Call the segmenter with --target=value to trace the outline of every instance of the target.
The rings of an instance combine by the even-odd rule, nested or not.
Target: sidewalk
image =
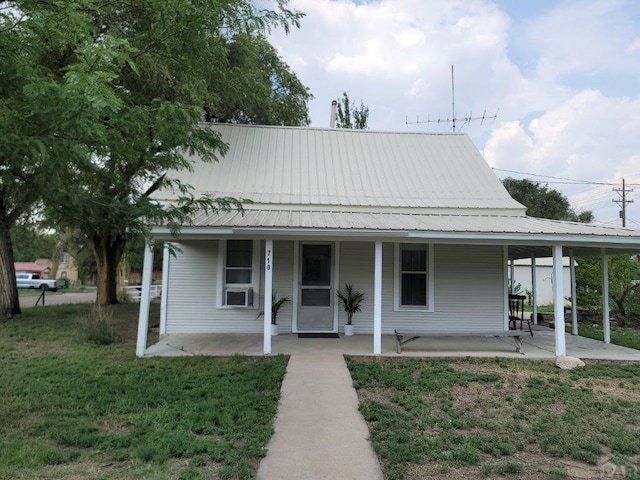
[[[267,446],[268,454],[261,462],[257,475],[257,480],[289,480],[293,479],[316,480],[324,479],[359,480],[379,480],[383,478],[378,460],[369,442],[367,427],[358,410],[358,401],[343,355],[334,353],[294,354],[290,358],[283,384],[278,414],[274,424],[275,432]]]

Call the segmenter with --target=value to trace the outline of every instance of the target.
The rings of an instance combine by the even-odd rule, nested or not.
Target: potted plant
[[[279,311],[284,304],[291,300],[287,297],[283,297],[277,298],[277,292],[274,291],[272,294],[272,299],[271,314],[272,312],[271,321],[271,336],[277,336],[279,332],[279,329],[277,321],[277,316]],[[264,314],[264,310],[257,315],[257,319]]]
[[[345,336],[352,336],[354,333],[354,327],[352,323],[352,319],[354,314],[361,311],[361,305],[365,298],[364,293],[354,290],[353,285],[345,282],[344,288],[338,290],[337,295],[343,307],[343,309],[347,315],[347,323],[345,326]]]

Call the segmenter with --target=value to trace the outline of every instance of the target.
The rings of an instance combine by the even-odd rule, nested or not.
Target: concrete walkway
[[[272,353],[291,355],[282,387],[280,405],[274,426],[275,432],[267,447],[267,455],[259,465],[257,480],[325,479],[356,480],[377,480],[383,478],[377,458],[368,440],[368,429],[358,410],[357,398],[343,355],[372,355],[372,335],[360,335],[330,339],[299,339],[297,335],[273,336]],[[553,330],[545,327],[534,327],[534,337],[524,337],[525,355],[517,354],[513,339],[474,337],[439,338],[425,337],[406,346],[399,356],[395,351],[395,337],[388,335],[382,337],[382,356],[403,357],[444,357],[467,356],[555,360],[555,335]],[[147,356],[219,355],[262,355],[262,334],[171,334],[164,337],[145,351]],[[624,361],[640,361],[640,351],[567,334],[567,354],[585,359],[600,359]]]
[[[323,479],[360,480],[375,480],[383,478],[378,460],[368,440],[368,429],[358,410],[358,401],[343,355],[334,353],[319,354],[294,354],[290,358],[283,384],[278,414],[274,426],[275,432],[267,447],[268,453],[261,463],[257,475],[258,480],[289,480],[294,479],[317,480]]]

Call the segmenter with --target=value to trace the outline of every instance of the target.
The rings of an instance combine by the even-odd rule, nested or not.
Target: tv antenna
[[[439,116],[437,120],[430,119],[428,115],[427,120],[421,120],[417,116],[415,122],[410,122],[406,118],[406,125],[418,124],[443,123],[451,123],[453,133],[456,133],[456,122],[462,122],[463,126],[474,120],[480,120],[481,126],[484,120],[495,120],[498,114],[498,110],[494,115],[488,116],[485,109],[481,116],[474,116],[471,112],[467,115],[463,117],[456,117],[455,108],[455,99],[454,76],[454,67],[452,64],[451,69],[451,97],[452,111],[451,118],[447,115],[446,119],[443,119]]]

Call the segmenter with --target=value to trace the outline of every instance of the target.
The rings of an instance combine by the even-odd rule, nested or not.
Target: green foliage
[[[134,478],[213,478],[212,469],[226,472],[227,478],[254,478],[257,464],[273,431],[272,423],[277,411],[281,384],[287,364],[287,357],[255,358],[238,356],[229,358],[194,357],[138,359],[134,357],[136,305],[120,305],[112,307],[113,321],[123,336],[121,342],[98,348],[86,342],[79,324],[93,309],[88,305],[64,305],[26,309],[20,321],[0,322],[0,419],[0,479],[27,478],[50,478],[50,465],[65,465],[55,473],[56,478],[85,478],[88,471],[100,471],[100,479]]]
[[[337,108],[337,117],[336,128],[363,129],[368,129],[368,124],[369,110],[368,106],[364,105],[362,101],[360,103],[360,107],[350,107],[350,100],[346,92],[343,92],[343,97],[338,101]]]
[[[520,458],[534,458],[540,472],[548,472],[548,478],[564,478],[565,472],[556,467],[558,458],[571,458],[595,469],[604,455],[634,456],[640,443],[637,421],[640,410],[640,386],[636,380],[640,367],[634,363],[591,362],[586,368],[569,372],[560,371],[551,363],[498,359],[348,359],[348,366],[361,401],[360,409],[369,426],[372,443],[381,461],[386,478],[405,479],[410,464],[412,476],[421,477],[421,466],[427,472],[439,471],[443,479],[455,468],[457,478],[488,477],[498,475],[519,476],[524,470]]]
[[[26,0],[10,2],[0,15],[0,66],[5,74],[0,85],[0,96],[5,100],[0,107],[0,159],[10,167],[1,171],[3,185],[16,185],[15,191],[2,193],[10,197],[0,204],[17,208],[0,214],[0,225],[10,225],[37,200],[44,202],[49,220],[59,228],[79,229],[96,255],[99,303],[117,303],[116,268],[131,236],[147,235],[149,223],[168,225],[174,231],[197,212],[240,209],[242,199],[193,196],[189,186],[165,177],[167,170],[191,169],[191,162],[184,154],[197,155],[205,162],[215,161],[227,151],[216,132],[200,124],[205,114],[224,120],[285,124],[308,124],[307,103],[311,96],[263,37],[271,28],[297,26],[303,14],[287,9],[287,0],[278,0],[273,10],[261,9],[249,0],[144,0],[96,3],[90,0],[67,2],[32,2]],[[159,187],[172,189],[179,198],[173,205],[161,206],[150,199]]]
[[[240,33],[227,42],[225,60],[228,70],[224,82],[211,82],[209,86],[209,94],[205,109],[205,119],[211,121],[268,125],[309,125],[308,103],[313,97],[278,54],[276,50],[263,36]]]
[[[47,233],[39,232],[36,226],[31,224],[17,224],[11,230],[11,237],[14,248],[14,258],[16,262],[32,262],[39,258],[50,258],[56,243],[54,235]]]
[[[347,315],[347,325],[351,325],[352,321],[353,315],[361,311],[361,305],[365,298],[364,293],[354,290],[352,284],[345,283],[344,287],[336,292],[338,298],[343,307],[343,309]]]
[[[609,278],[609,285],[610,305],[614,311],[620,326],[624,326],[626,322],[637,323],[640,318],[640,297],[638,279],[640,279],[640,264],[637,255],[627,254],[607,255]],[[576,283],[578,304],[581,308],[592,311],[601,311],[602,307],[602,257],[581,257],[576,272]]]
[[[272,314],[271,319],[271,323],[276,326],[277,322],[277,316],[280,310],[284,304],[292,300],[288,297],[283,297],[277,298],[277,292],[274,291],[272,294],[272,299],[271,312]],[[261,317],[264,313],[264,309],[258,313],[257,318]]]
[[[593,221],[593,216],[592,212],[588,211],[577,213],[571,208],[568,199],[558,191],[537,183],[524,179],[519,180],[511,178],[506,178],[502,182],[512,198],[524,205],[527,208],[526,215],[534,217],[589,223]]]

